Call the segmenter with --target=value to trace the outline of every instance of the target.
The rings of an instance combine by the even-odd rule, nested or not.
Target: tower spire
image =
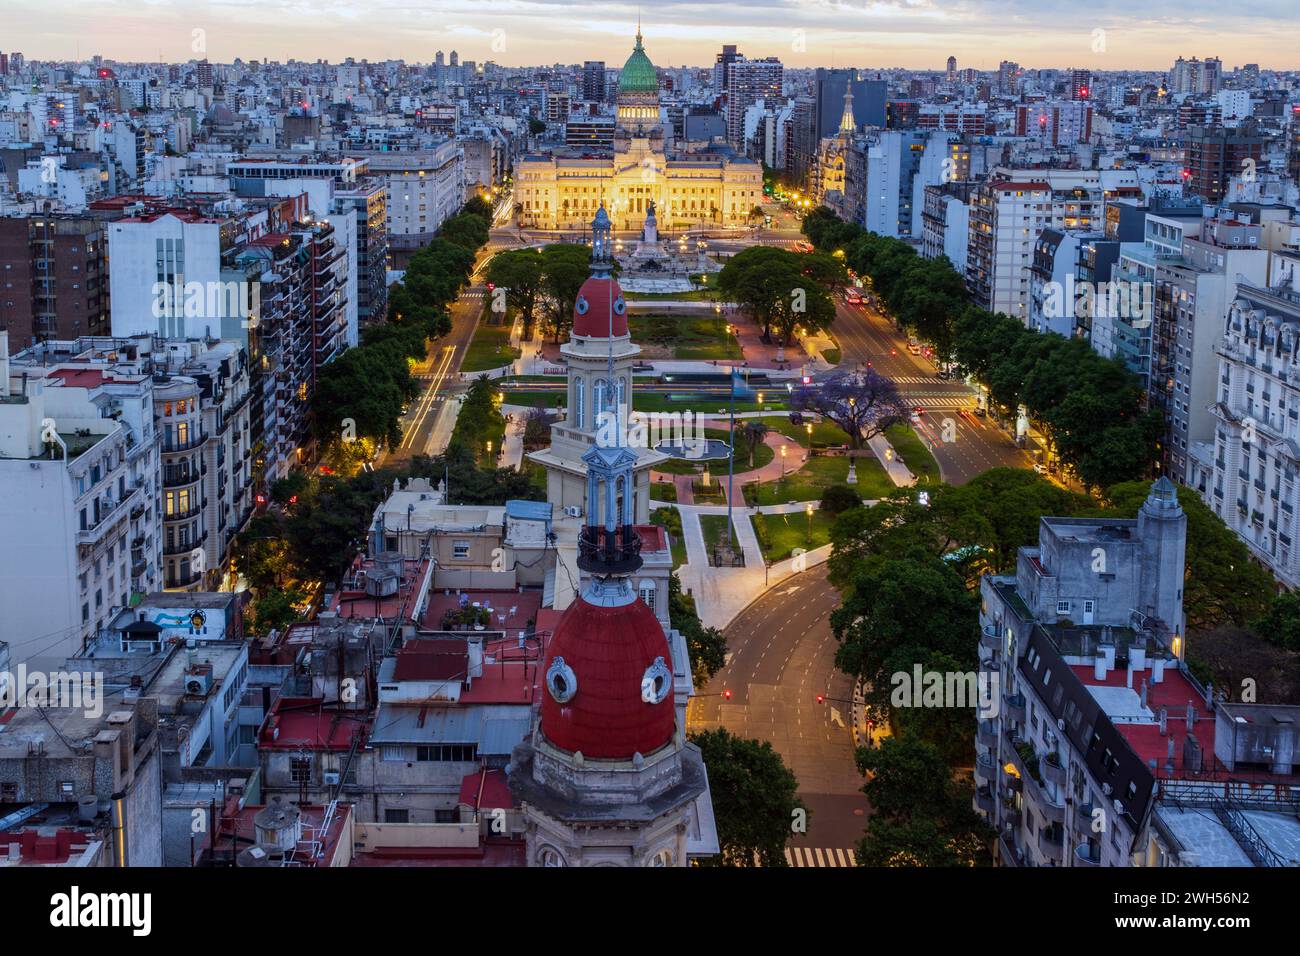
[[[843,134],[851,134],[857,129],[853,109],[853,98],[851,82],[851,77],[846,84],[846,89],[843,100],[843,109],[838,131]]]

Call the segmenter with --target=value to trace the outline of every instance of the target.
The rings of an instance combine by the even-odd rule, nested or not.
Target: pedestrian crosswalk
[[[901,376],[895,377],[886,375],[896,384],[928,384],[932,385],[942,380],[937,379],[935,376]]]
[[[857,865],[854,849],[830,848],[811,848],[795,846],[785,848],[785,858],[790,867],[852,867]]]

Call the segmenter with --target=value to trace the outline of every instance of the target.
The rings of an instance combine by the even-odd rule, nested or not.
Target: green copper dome
[[[618,89],[620,93],[658,93],[659,87],[656,69],[644,51],[641,34],[638,32],[633,52],[624,65],[620,74]]]

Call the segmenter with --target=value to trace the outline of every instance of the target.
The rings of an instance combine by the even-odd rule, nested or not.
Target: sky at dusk
[[[430,62],[436,50],[457,50],[463,59],[523,65],[602,59],[618,67],[629,53],[639,10],[648,53],[659,66],[706,65],[724,43],[735,43],[749,57],[777,56],[789,66],[829,66],[941,68],[949,55],[956,55],[960,66],[989,70],[1006,58],[1028,67],[1166,70],[1177,56],[1220,56],[1227,70],[1246,61],[1277,69],[1300,69],[1300,4],[1295,0],[1256,0],[1243,4],[1204,0],[1138,4],[1130,0],[904,0],[877,3],[824,0],[713,0],[580,3],[562,0],[76,0],[4,0],[0,20],[0,51],[20,51],[33,59],[85,59],[97,53],[113,60],[178,62],[205,57],[217,63],[241,59],[404,59],[410,62]]]

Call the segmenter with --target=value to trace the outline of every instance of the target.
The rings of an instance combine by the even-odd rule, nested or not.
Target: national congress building
[[[618,88],[616,129],[612,154],[527,155],[516,165],[515,182],[522,227],[585,230],[603,199],[616,231],[640,230],[650,201],[654,201],[661,229],[670,231],[699,227],[745,225],[753,208],[762,200],[762,172],[759,164],[723,148],[682,151],[666,149],[656,69],[645,52],[638,29],[635,48],[621,71]]]

